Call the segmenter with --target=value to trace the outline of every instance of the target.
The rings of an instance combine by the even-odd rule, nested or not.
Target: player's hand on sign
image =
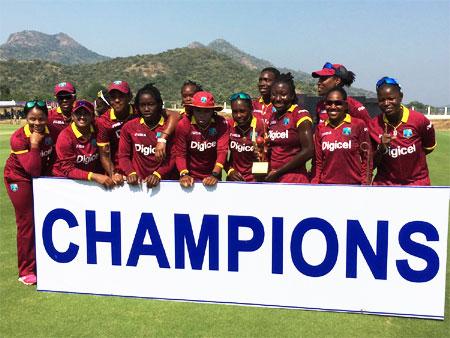
[[[205,178],[204,178],[202,182],[204,186],[213,186],[217,184],[218,180],[219,179],[212,175]]]
[[[104,186],[106,188],[112,188],[115,184],[114,182],[109,176],[100,174],[93,173],[92,176],[92,180],[99,184]]]
[[[194,182],[194,178],[188,175],[185,175],[180,178],[180,185],[185,188],[193,186]]]
[[[138,177],[136,173],[132,173],[127,176],[127,183],[131,185],[136,185],[140,182],[139,181]]]
[[[112,178],[112,181],[113,179],[115,185],[123,185],[124,182],[123,175],[118,173],[114,173],[111,178]]]
[[[152,188],[157,186],[160,182],[160,178],[156,175],[154,174],[150,174],[145,180],[146,183],[148,188]]]

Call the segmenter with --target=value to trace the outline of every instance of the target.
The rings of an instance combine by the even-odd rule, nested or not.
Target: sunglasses
[[[74,95],[72,94],[61,94],[63,95],[58,95],[56,96],[57,100],[60,100],[61,101],[65,99],[69,100],[69,99],[73,98]]]
[[[80,112],[79,111],[79,108],[82,107],[86,108],[86,109],[89,113],[92,112],[94,107],[90,102],[86,101],[78,101],[73,108],[73,112],[76,113]]]
[[[401,88],[400,84],[394,78],[388,77],[384,77],[377,81],[376,85],[376,89],[380,89],[378,88],[385,84],[395,85]]]
[[[233,94],[230,97],[230,101],[234,101],[238,99],[249,100],[251,100],[251,98],[249,94],[241,92]]]
[[[334,69],[333,64],[329,62],[326,62],[323,67],[323,69]]]
[[[36,106],[42,108],[46,107],[46,102],[41,100],[32,100],[34,101],[30,101],[26,102],[25,107],[29,109],[31,109]]]
[[[344,105],[344,103],[347,101],[343,100],[326,100],[324,105],[331,106],[334,104],[335,106],[339,106]]]

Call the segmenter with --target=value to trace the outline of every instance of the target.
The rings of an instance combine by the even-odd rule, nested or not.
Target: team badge
[[[123,84],[121,83],[123,82],[119,80],[117,81],[112,82],[117,85]]]
[[[12,192],[17,192],[18,190],[19,189],[17,184],[13,183],[11,185],[10,183],[10,188]]]
[[[351,127],[345,127],[344,129],[343,127],[342,133],[343,135],[347,135],[347,136],[351,134]]]
[[[217,132],[216,128],[210,128],[208,132],[209,134],[209,135],[213,136],[217,134]]]
[[[404,138],[408,138],[412,137],[413,134],[411,129],[404,129],[403,132],[403,136]]]
[[[161,136],[161,132],[157,132],[156,134],[156,138],[160,138]]]
[[[275,113],[276,112],[276,108],[274,107],[272,107],[272,112]]]
[[[250,138],[253,138],[253,131],[250,131]],[[254,133],[255,135],[254,134],[255,138],[259,135],[258,134],[257,132]]]
[[[66,82],[62,82],[58,84],[58,87],[64,87],[68,84]]]
[[[207,98],[204,96],[202,96],[200,100],[202,103],[206,103],[207,102]]]
[[[44,144],[48,146],[53,144],[53,141],[51,137],[46,137],[44,140]]]
[[[287,117],[286,116],[283,120],[283,124],[286,125],[288,125],[290,121],[291,120]]]

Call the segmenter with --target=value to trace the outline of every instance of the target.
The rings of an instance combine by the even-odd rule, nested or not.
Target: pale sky
[[[394,77],[401,83],[405,94],[405,102],[415,100],[434,105],[450,105],[450,0],[408,1],[285,1],[232,1],[195,0],[189,1],[176,0],[171,1],[67,0],[51,1],[47,0],[19,1],[0,0],[0,43],[4,43],[11,33],[24,30],[35,30],[50,34],[64,32],[86,47],[100,54],[112,57],[163,52],[168,49],[184,47],[194,40],[206,44],[217,38],[223,38],[245,52],[270,61],[276,66],[311,72],[320,68],[326,61],[343,64],[358,75],[354,86],[374,91],[376,80],[386,75]]]

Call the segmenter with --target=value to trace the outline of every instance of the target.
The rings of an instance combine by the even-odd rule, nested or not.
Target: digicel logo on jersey
[[[414,153],[416,151],[416,147],[414,143],[412,146],[406,147],[402,147],[398,146],[395,148],[390,148],[388,153],[392,158],[396,158],[399,156],[410,154]]]
[[[249,145],[245,145],[239,144],[239,143],[235,141],[231,141],[230,143],[230,147],[231,149],[235,149],[239,152],[253,152],[254,148],[253,146]]]
[[[43,150],[40,151],[40,156],[43,157],[49,156],[52,152],[53,148],[51,148],[45,151]]]
[[[282,132],[269,130],[268,137],[269,135],[270,140],[283,139],[287,139],[288,137],[288,130],[286,130]]]
[[[76,162],[77,163],[82,163],[86,165],[98,159],[99,155],[100,154],[96,153],[88,156],[84,155],[77,155]]]
[[[322,143],[322,150],[328,150],[332,152],[337,149],[351,149],[351,140],[350,140],[346,142],[340,142],[336,141],[332,142],[328,142],[326,141]]]
[[[210,148],[216,147],[216,141],[209,142],[205,142],[191,141],[191,146],[190,144],[191,149],[197,149],[202,152],[203,151]]]
[[[146,146],[145,146],[142,144],[135,144],[135,149],[137,152],[141,152],[143,155],[147,156],[151,154],[155,154],[155,150],[157,150],[152,145]]]

